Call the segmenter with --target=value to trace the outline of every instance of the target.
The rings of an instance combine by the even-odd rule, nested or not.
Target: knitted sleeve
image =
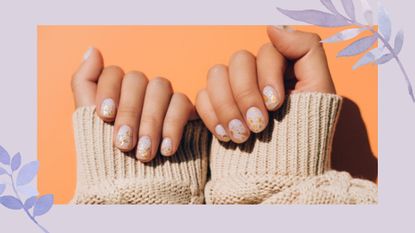
[[[314,93],[297,93],[289,96],[281,109],[270,115],[270,125],[260,134],[252,135],[248,142],[241,145],[220,142],[214,138],[212,143],[210,159],[211,176],[205,188],[205,196],[207,204],[348,204],[368,204],[377,203],[377,186],[370,181],[352,178],[348,173],[335,171],[330,169],[330,159],[331,145],[336,122],[341,106],[341,97],[332,94]]]
[[[171,157],[157,156],[152,162],[142,163],[135,159],[135,151],[124,153],[113,147],[112,139],[113,131],[113,126],[105,123],[95,115],[95,107],[81,107],[73,114],[73,119],[77,152],[77,187],[72,203],[79,204],[200,204],[204,202],[203,190],[206,182],[208,162],[207,158],[211,136],[200,121],[189,122],[184,130],[183,139],[176,154]]]

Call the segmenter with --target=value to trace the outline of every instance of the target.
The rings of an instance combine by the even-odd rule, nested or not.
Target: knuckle
[[[167,79],[163,77],[157,77],[151,80],[150,79],[149,85],[154,87],[166,89],[171,91],[172,90],[172,86],[170,81]]]
[[[236,101],[240,102],[244,102],[254,98],[256,96],[256,92],[255,89],[251,88],[244,88],[246,89],[238,90],[238,91],[234,93],[234,98],[235,96]]]
[[[104,72],[112,72],[116,73],[121,76],[125,75],[124,74],[124,71],[119,66],[113,65],[109,65],[111,66],[106,66],[103,71]]]
[[[124,79],[132,78],[135,79],[139,80],[139,81],[144,83],[147,84],[149,82],[147,77],[146,76],[143,72],[132,70],[134,71],[129,71],[124,75]]]
[[[252,59],[254,57],[252,53],[246,50],[240,50],[236,52],[231,56],[231,60],[233,61],[246,60]]]
[[[156,128],[160,128],[160,126],[161,124],[159,119],[153,115],[143,115],[140,121],[140,125],[149,125]]]
[[[316,33],[310,33],[310,39],[312,42],[318,44],[316,43],[320,44],[321,39],[322,40],[320,35]]]
[[[133,121],[135,122],[138,117],[138,116],[140,112],[138,108],[137,107],[129,106],[122,106],[122,104],[118,110],[117,114],[117,118],[121,118]]]
[[[172,101],[173,101],[177,102],[175,101],[181,102],[187,104],[191,104],[191,102],[187,95],[184,94],[179,92],[175,92],[177,93],[174,93],[172,97]]]
[[[230,102],[224,102],[219,105],[215,106],[215,112],[219,113],[223,113],[231,111],[229,110],[237,109],[237,107],[234,103]]]

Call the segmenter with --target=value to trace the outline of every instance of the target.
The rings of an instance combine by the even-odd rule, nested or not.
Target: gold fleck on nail
[[[248,137],[248,132],[247,130],[241,121],[237,119],[232,119],[228,124],[232,138],[238,142],[244,142]]]
[[[216,125],[215,130],[216,134],[220,137],[219,139],[226,142],[230,141],[230,139],[226,132],[224,128],[221,124],[217,124],[219,125]]]
[[[161,149],[160,149],[162,154],[166,156],[172,155],[173,151],[172,144],[172,142],[170,138],[166,137],[167,138],[164,138],[161,144]]]
[[[119,128],[118,133],[116,138],[116,142],[119,148],[122,149],[127,149],[131,146],[132,140],[132,131],[130,127],[126,125],[123,125]]]
[[[269,86],[265,86],[262,93],[265,104],[268,110],[273,110],[278,106],[279,102],[276,91],[273,87]]]
[[[101,112],[102,116],[106,117],[107,118],[113,118],[115,114],[115,103],[111,98],[107,98],[102,101],[101,108]]]
[[[248,109],[246,115],[247,119],[247,123],[249,127],[253,132],[257,133],[262,131],[265,127],[265,119],[261,111],[256,107],[252,107]]]
[[[150,137],[146,136],[141,136],[143,137],[140,137],[137,148],[137,157],[143,159],[147,159],[150,157],[151,153],[151,141]]]

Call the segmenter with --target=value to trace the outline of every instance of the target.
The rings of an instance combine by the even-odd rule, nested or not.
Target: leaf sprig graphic
[[[39,168],[39,162],[36,160],[21,166],[22,157],[19,152],[11,158],[8,152],[0,145],[0,164],[6,165],[6,168],[0,166],[0,176],[5,175],[9,177],[10,181],[9,185],[14,195],[2,195],[5,191],[7,187],[6,184],[0,184],[0,204],[9,209],[14,210],[18,210],[22,209],[30,219],[33,222],[44,232],[47,233],[49,232],[40,224],[36,218],[47,213],[52,207],[54,198],[52,194],[48,194],[38,197],[37,189],[29,184],[36,176]],[[17,172],[17,178],[15,176]],[[21,197],[27,197],[24,199]]]
[[[392,35],[392,24],[390,18],[382,4],[378,1],[377,18],[379,28],[379,32],[375,30],[373,26],[374,16],[374,11],[370,6],[366,0],[360,0],[363,10],[363,15],[365,19],[365,23],[357,22],[353,0],[341,0],[345,15],[341,14],[334,5],[331,0],[320,0],[322,4],[326,7],[329,12],[325,12],[317,10],[289,10],[277,8],[281,13],[295,20],[323,27],[332,27],[355,26],[352,28],[346,29],[335,34],[321,41],[324,43],[333,43],[353,39],[361,33],[365,31],[370,31],[372,35],[364,37],[353,42],[339,52],[336,57],[341,57],[354,56],[359,54],[363,54],[359,60],[354,64],[353,69],[356,69],[364,65],[371,64],[384,64],[394,59],[397,63],[404,76],[411,99],[415,104],[415,99],[411,82],[401,61],[398,56],[402,49],[404,40],[404,34],[402,30],[398,31],[394,37],[393,46],[390,44]],[[377,48],[369,49],[379,40],[379,44]]]

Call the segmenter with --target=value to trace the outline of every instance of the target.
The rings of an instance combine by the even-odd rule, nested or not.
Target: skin
[[[298,92],[312,92],[335,93],[335,89],[330,74],[327,61],[321,39],[317,34],[292,30],[287,28],[269,26],[267,32],[271,43],[264,44],[255,56],[247,51],[241,50],[232,55],[227,66],[223,64],[214,65],[208,72],[206,88],[199,91],[196,100],[196,108],[199,115],[209,130],[220,140],[228,142],[229,138],[218,134],[214,129],[219,125],[223,126],[232,141],[236,143],[242,143],[248,139],[249,133],[242,139],[233,137],[227,124],[233,119],[243,120],[243,125],[246,129],[256,133],[262,131],[268,123],[268,111],[277,111],[284,102],[286,94]],[[247,110],[252,107],[258,108],[263,118],[263,125],[254,129],[247,118]],[[261,93],[266,86],[273,87],[278,104],[268,105]]]

